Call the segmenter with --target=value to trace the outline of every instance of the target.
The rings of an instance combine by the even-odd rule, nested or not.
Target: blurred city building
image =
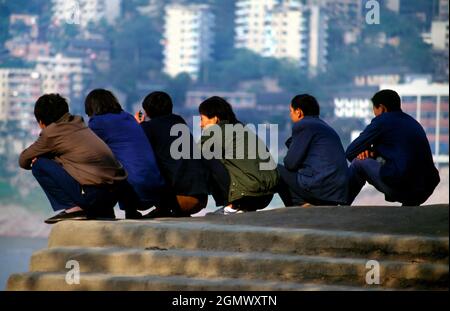
[[[36,100],[42,95],[42,82],[39,73],[33,68],[0,68],[0,121],[7,121],[13,123],[15,128],[18,130],[23,130],[31,134],[36,134],[35,130],[37,126],[33,112]]]
[[[266,57],[283,58],[292,60],[302,67],[310,70],[313,75],[325,70],[327,61],[327,43],[328,19],[323,9],[316,5],[304,5],[298,1],[288,0],[281,1],[275,0],[266,0],[262,1],[252,0],[238,0],[236,4],[236,28],[235,47],[248,49]]]
[[[211,58],[214,40],[213,28],[215,19],[213,14],[209,5],[199,5],[195,4],[189,5],[174,4],[166,6],[165,15],[165,28],[163,41],[164,67],[163,71],[173,77],[183,73],[189,74],[194,80],[198,79],[199,74],[202,67],[202,63],[209,61]]]
[[[5,42],[5,47],[9,52],[10,55],[14,57],[23,59],[27,61],[32,61],[39,56],[46,56],[50,54],[50,44],[47,42],[42,42],[38,41],[39,35],[39,27],[38,23],[39,19],[37,15],[19,14],[12,14],[9,19],[9,34],[11,38]]]
[[[52,19],[55,25],[59,26],[65,23],[74,24],[78,24],[85,30],[90,23],[96,24],[103,19],[107,21],[109,24],[113,25],[115,21],[121,14],[121,0],[52,0]]]
[[[310,5],[319,5],[326,13],[330,20],[330,25],[337,27],[343,31],[342,35],[343,37],[344,43],[349,44],[357,42],[364,24],[363,17],[363,7],[364,1],[356,0],[306,0],[306,3]]]
[[[233,109],[239,110],[244,109],[255,109],[257,105],[256,94],[252,93],[244,92],[228,92],[213,90],[215,91],[188,91],[186,95],[186,108],[194,109],[198,109],[199,104],[209,98],[214,96],[218,96],[223,98],[227,100],[233,107]]]

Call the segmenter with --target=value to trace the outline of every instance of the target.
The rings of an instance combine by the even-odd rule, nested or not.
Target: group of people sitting
[[[229,157],[209,158],[192,156],[179,158],[172,155],[172,147],[181,134],[174,135],[173,127],[187,122],[182,117],[173,113],[173,105],[170,96],[163,92],[153,92],[144,99],[142,105],[145,115],[139,112],[134,116],[124,111],[114,94],[105,89],[95,89],[85,98],[85,111],[89,118],[87,126],[82,117],[70,114],[67,101],[58,94],[42,95],[35,104],[34,114],[42,131],[38,139],[20,154],[19,163],[22,168],[30,170],[46,194],[52,207],[59,214],[46,220],[49,224],[64,220],[101,219],[115,219],[114,206],[118,203],[128,219],[151,219],[163,217],[188,217],[199,212],[206,207],[209,194],[213,197],[222,214],[227,215],[263,209],[269,205],[275,193],[279,194],[285,206],[324,206],[351,205],[367,181],[386,196],[386,200],[407,205],[421,205],[428,199],[440,181],[438,170],[434,166],[431,150],[425,132],[419,123],[401,110],[401,99],[394,90],[379,91],[372,99],[375,118],[345,152],[338,134],[320,116],[320,106],[313,96],[305,94],[294,97],[289,106],[291,118],[293,122],[292,136],[286,143],[288,150],[283,164],[261,170],[261,164],[268,161],[259,155],[249,156],[246,150],[242,157]],[[213,96],[199,105],[202,133],[201,141],[197,145],[191,133],[189,137],[192,146],[218,148],[219,154],[237,154],[237,150],[243,143],[245,151],[252,132],[248,131],[245,138],[234,136],[224,139],[221,144],[207,144],[212,134],[208,131],[213,127],[224,129],[228,125],[241,124],[227,100]],[[260,139],[257,144],[264,144]]]

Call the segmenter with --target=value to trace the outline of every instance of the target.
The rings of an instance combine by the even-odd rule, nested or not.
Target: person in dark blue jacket
[[[139,200],[136,208],[140,210],[146,210],[156,205],[161,201],[161,197],[165,188],[165,182],[161,174],[157,164],[153,149],[141,127],[132,115],[124,111],[113,93],[107,90],[101,89],[95,89],[87,97],[85,101],[85,108],[86,114],[90,117],[89,126],[110,148],[118,160],[124,167],[128,174],[128,180]],[[121,208],[127,210],[123,205],[121,201],[118,202]]]
[[[348,194],[348,167],[343,146],[337,133],[326,123],[320,119],[320,107],[316,99],[312,95],[304,94],[293,98],[290,107],[290,116],[294,124],[292,131],[292,136],[287,142],[288,151],[284,161],[284,166],[279,165],[278,169],[282,180],[279,186],[279,193],[286,206],[331,205],[346,204]]]
[[[392,202],[398,202],[408,206],[418,206],[422,204],[429,198],[440,181],[439,173],[434,164],[431,149],[425,132],[421,125],[413,118],[401,110],[401,99],[397,92],[390,90],[382,90],[374,95],[372,99],[375,117],[372,121],[356,140],[347,148],[346,155],[349,161],[353,161],[350,167],[350,181],[349,204],[351,204],[367,181],[385,195],[386,200]]]

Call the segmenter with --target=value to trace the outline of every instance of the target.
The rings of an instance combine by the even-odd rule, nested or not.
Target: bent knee
[[[44,172],[49,170],[51,166],[57,165],[57,163],[50,159],[46,158],[37,158],[37,159],[32,165],[31,170],[33,175],[36,176],[36,174],[40,174]]]

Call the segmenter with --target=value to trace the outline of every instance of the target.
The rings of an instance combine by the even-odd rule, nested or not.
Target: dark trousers
[[[367,182],[373,186],[379,191],[383,193],[391,201],[396,201],[395,198],[404,197],[404,193],[387,185],[381,180],[380,171],[382,164],[375,159],[369,158],[370,159],[363,160],[355,159],[352,163],[349,169],[349,205],[351,205],[366,183]],[[416,206],[424,202],[400,202],[406,205]]]
[[[228,171],[221,161],[216,159],[204,160],[205,164],[209,171],[210,175],[209,181],[210,191],[215,201],[217,206],[225,206],[232,204],[235,209],[246,211],[254,211],[263,209],[269,205],[273,198],[273,194],[258,196],[247,196],[229,203],[228,197],[231,181],[231,179]]]
[[[283,202],[286,207],[296,206],[300,206],[308,203],[313,205],[320,206],[335,206],[339,203],[322,200],[313,196],[302,188],[298,183],[297,178],[297,172],[293,172],[288,170],[282,165],[278,165],[277,169],[279,173],[280,177],[280,181],[277,190]]]
[[[78,206],[84,210],[89,217],[114,217],[113,207],[117,204],[118,200],[117,190],[124,187],[119,185],[113,186],[108,185],[102,186],[81,186],[72,176],[67,173],[61,165],[52,160],[45,158],[40,158],[32,165],[32,173],[44,191],[54,211],[69,209]]]

